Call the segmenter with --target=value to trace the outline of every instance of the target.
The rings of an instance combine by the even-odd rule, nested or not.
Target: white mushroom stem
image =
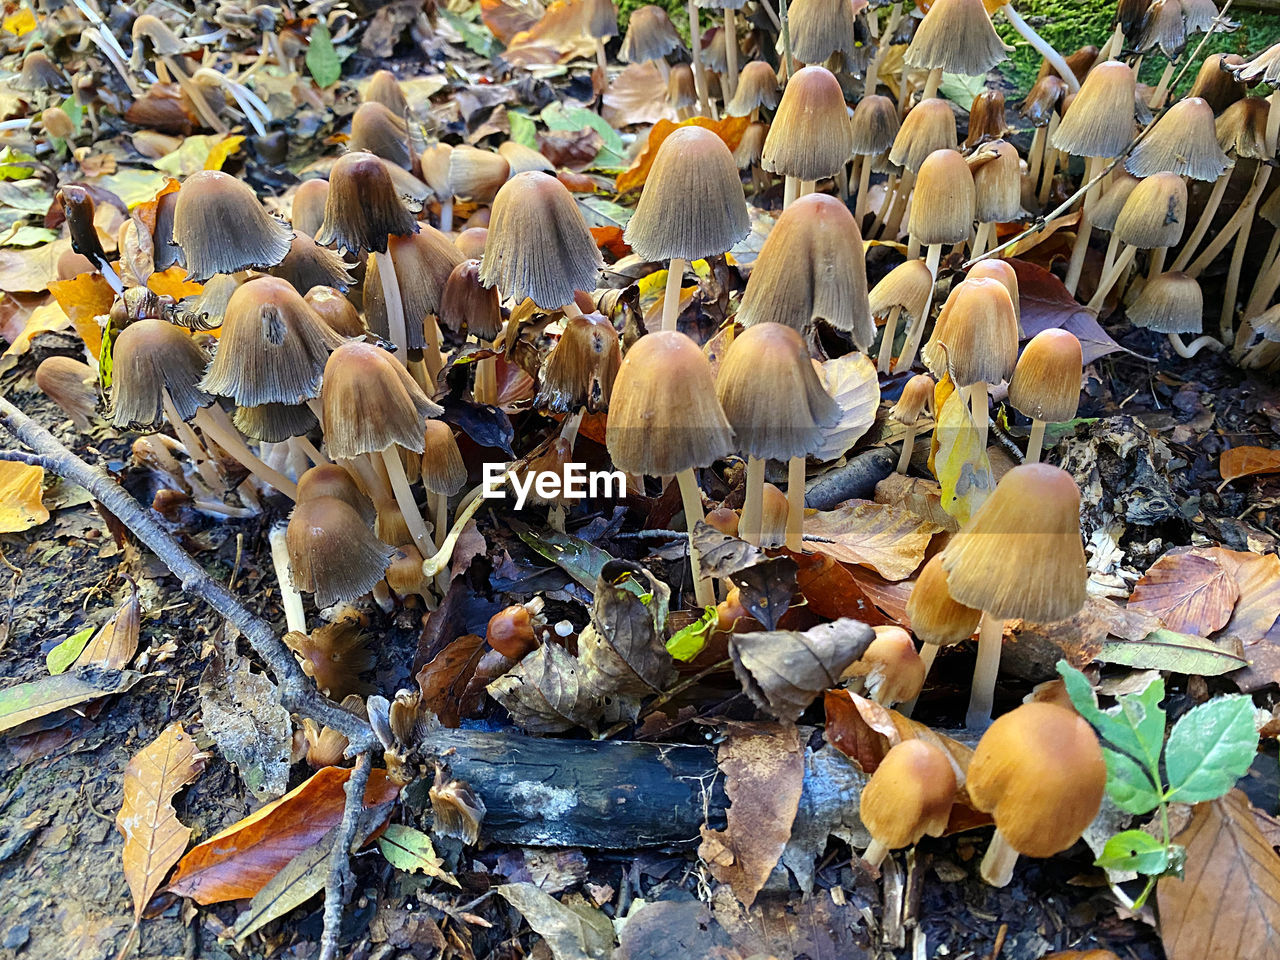
[[[281,523],[273,526],[269,533],[269,539],[272,562],[281,593],[281,604],[284,610],[287,630],[307,634],[306,614],[302,595],[293,583],[286,538],[287,526]]]
[[[918,427],[914,422],[906,427],[906,432],[896,470],[897,474],[906,474],[910,465],[915,439],[918,431]]]
[[[1040,461],[1047,422],[1034,417],[1029,437],[1024,463],[1036,463]]]
[[[748,455],[746,468],[745,491],[744,501],[739,524],[739,531],[742,538],[752,545],[759,546],[762,534],[763,489],[765,481],[765,460]]]
[[[1229,267],[1226,284],[1223,292],[1219,324],[1220,336],[1224,342],[1232,342],[1236,304],[1244,258],[1248,244],[1254,219],[1252,211],[1256,209],[1261,192],[1252,195],[1248,201],[1252,206],[1251,215],[1242,222],[1236,238]]]
[[[215,402],[211,407],[198,409],[193,419],[195,424],[230,456],[256,476],[293,500],[297,499],[297,488],[294,482],[279,471],[266,464],[249,449],[242,436],[226,418],[225,414]]]
[[[873,839],[871,843],[864,852],[861,859],[870,867],[877,869],[889,853],[889,848],[884,844],[877,840]]]
[[[1264,311],[1280,285],[1280,228],[1275,228],[1268,249],[1262,261],[1263,267],[1256,280],[1243,315],[1247,318],[1255,317]]]
[[[459,507],[459,512],[454,524],[439,549],[425,558],[421,567],[425,578],[434,578],[448,567],[453,551],[464,528],[484,502],[483,485],[476,487],[465,496]]]
[[[1036,126],[1028,154],[1028,170],[1027,177],[1030,184],[1034,185],[1038,184],[1038,179],[1045,152],[1045,148],[1047,140],[1047,126]]]
[[[386,310],[390,335],[397,348],[397,356],[402,365],[408,366],[408,347],[407,326],[401,294],[392,256],[387,252],[374,252]]]
[[[701,114],[709,118],[711,114],[707,84],[701,53],[701,29],[699,15],[699,10],[694,0],[688,0],[687,7],[688,11],[692,60],[692,67],[697,95]]]
[[[327,465],[332,462],[303,434],[302,436],[290,438],[289,444],[298,450],[316,466]]]
[[[570,455],[576,442],[586,408],[580,408],[565,416],[561,428],[559,437],[567,442]]]
[[[890,310],[884,325],[880,350],[878,358],[878,371],[883,374],[889,374],[894,342],[896,337],[897,327],[902,308],[901,305],[895,304]]]
[[[895,175],[889,174],[885,184],[885,190],[882,200],[871,225],[865,235],[868,238],[876,236],[883,227],[894,200],[898,179]]]
[[[972,246],[971,257],[978,257],[983,254],[995,233],[995,229],[996,225],[994,221],[982,221],[978,226],[976,236]]]
[[[1157,110],[1162,106],[1168,92],[1169,85],[1174,75],[1175,63],[1171,60],[1166,66],[1155,90],[1152,94],[1147,104],[1150,109]]]
[[[803,548],[803,526],[805,498],[806,461],[804,456],[791,457],[788,463],[788,485],[787,492],[788,508],[785,545],[789,551],[800,552]]]
[[[435,544],[437,550],[443,547],[444,542],[448,528],[448,494],[436,493],[431,495],[432,511],[432,517],[434,526]]]
[[[990,844],[981,864],[981,875],[984,881],[994,887],[1005,887],[1010,882],[1019,854],[1007,841],[997,827],[994,833]]]
[[[930,244],[927,250],[926,263],[933,280],[929,295],[919,316],[913,317],[903,351],[894,367],[894,371],[909,370],[913,364],[922,339],[924,330],[930,313],[943,244]]]
[[[169,57],[158,57],[159,62],[168,72],[191,101],[192,105],[204,124],[219,134],[226,134],[230,129],[211,107],[202,87],[194,82],[178,62]]]
[[[688,261],[680,258],[674,258],[669,261],[668,274],[664,294],[663,310],[660,329],[664,331],[676,331],[681,297],[681,284],[684,271]]]
[[[82,35],[90,40],[108,60],[117,72],[124,80],[132,95],[136,98],[141,98],[144,94],[127,67],[126,60],[112,38],[110,45],[106,40],[111,37],[109,31],[90,28],[82,31]]]
[[[1236,211],[1230,219],[1185,271],[1192,277],[1197,277],[1226,247],[1231,240],[1253,216],[1259,199],[1270,177],[1271,167],[1263,163],[1259,163],[1252,184]],[[1273,96],[1273,103],[1268,115],[1268,124],[1272,113],[1280,114],[1280,106],[1275,105]]]
[[[913,188],[916,175],[913,171],[906,170],[900,178],[895,191],[894,200],[889,216],[886,221],[883,239],[892,240],[896,239],[900,231],[901,225],[906,212],[911,192]]]
[[[1208,349],[1212,352],[1222,352],[1225,348],[1223,343],[1208,335],[1202,336],[1188,344],[1184,343],[1180,334],[1170,332],[1167,336],[1174,351],[1181,357],[1188,359],[1193,358],[1203,349]]]
[[[712,581],[700,575],[700,556],[694,544],[693,532],[698,522],[704,519],[700,490],[691,467],[676,474],[684,509],[688,534],[691,569],[694,583],[696,601],[700,607],[714,606],[716,602]]]
[[[1074,73],[1060,54],[1046,41],[1016,12],[1011,4],[1006,3],[1000,9],[1013,27],[1060,75],[1072,93],[1079,91],[1080,85]]]
[[[931,670],[938,653],[939,646],[931,643],[922,643],[919,651],[919,655],[924,667],[924,678],[926,678]],[[910,717],[918,701],[919,695],[910,700],[898,705],[898,712],[904,716]]]
[[[92,256],[91,259],[99,269],[101,275],[105,279],[116,295],[122,295],[124,291],[124,286],[122,280],[109,262],[105,259],[100,259]]]
[[[985,453],[987,447],[989,418],[988,406],[989,398],[988,385],[984,382],[980,381],[968,387],[968,398],[972,415],[977,431],[979,443],[979,455]]]
[[[943,71],[941,67],[935,67],[930,70],[926,82],[921,98],[923,100],[931,99],[936,97],[940,85]]]
[[[972,684],[970,701],[966,715],[966,728],[981,729],[989,725],[994,703],[994,693],[1001,655],[1003,631],[1003,620],[984,611],[980,620],[977,657]]]
[[[1170,269],[1174,271],[1181,271],[1188,263],[1209,229],[1226,190],[1232,172],[1229,167],[1215,182],[1204,209],[1197,222],[1190,237],[1186,241],[1172,265]]]
[[[453,230],[453,211],[454,201],[451,195],[450,197],[441,200],[441,210],[439,224],[440,231],[447,234]]]
[[[738,65],[738,47],[736,21],[736,14],[734,9],[727,7],[724,10],[724,28],[726,59],[726,72],[722,79],[722,84],[727,88],[724,92],[724,99],[726,103],[735,94],[739,72]]]
[[[784,200],[783,205],[784,209],[790,206],[800,195],[800,183],[799,179],[787,174],[784,178]]]
[[[412,538],[423,556],[429,555],[435,547],[415,499],[396,446],[392,445],[380,453],[386,467],[388,479],[397,504]]]
[[[167,390],[162,390],[162,403],[165,414],[171,425],[180,444],[184,447],[198,474],[211,491],[225,490],[226,485],[215,466],[209,458],[208,453],[192,428],[179,416]]]
[[[854,214],[855,220],[861,229],[867,212],[872,158],[866,154],[855,158],[859,166]]]
[[[267,132],[265,124],[273,119],[271,112],[264,102],[246,86],[236,82],[209,68],[201,68],[195,72],[193,79],[200,83],[211,86],[220,86],[230,95],[259,136],[265,136]]]
[[[1074,295],[1078,285],[1086,257],[1092,230],[1091,213],[1101,188],[1099,183],[1092,183],[1086,191],[1077,228],[1077,232],[1064,282],[1068,291]],[[1096,175],[1099,158],[1087,157],[1084,177],[1086,183],[1092,181]]]
[[[778,12],[778,18],[780,22],[780,36],[783,50],[782,63],[782,69],[784,82],[796,71],[796,64],[792,52],[789,29],[788,14],[789,0],[777,0]]]
[[[1136,256],[1137,248],[1133,246],[1125,246],[1108,270],[1103,274],[1093,297],[1088,304],[1088,308],[1096,312],[1100,311],[1107,295]]]
[[[1061,119],[1055,111],[1051,116],[1046,134],[1046,144],[1041,183],[1037,196],[1037,201],[1042,207],[1047,205],[1057,161],[1058,151],[1052,147],[1052,141]]]

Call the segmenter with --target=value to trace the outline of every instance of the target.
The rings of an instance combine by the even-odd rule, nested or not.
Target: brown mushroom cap
[[[868,302],[862,238],[855,219],[843,202],[825,194],[809,194],[793,202],[779,217],[765,241],[750,276],[736,319],[747,327],[764,322],[781,323],[801,329],[820,318],[851,336],[857,348],[865,350],[876,336]]]
[[[793,56],[803,64],[823,64],[836,52],[851,58],[859,56],[860,46],[854,5],[845,0],[791,0],[788,11],[789,27]]]
[[[983,76],[1006,57],[1004,46],[995,31],[982,0],[936,0],[918,26],[904,56],[904,63],[913,68],[930,70],[940,67],[946,72],[972,76]]]
[[[1018,279],[1015,271],[1008,261],[995,257],[991,257],[978,262],[967,272],[966,279],[979,279],[984,278],[997,280],[1003,284],[1009,293],[1015,312],[1020,324],[1020,296]]]
[[[1204,181],[1215,181],[1232,163],[1218,143],[1213,111],[1207,102],[1199,98],[1185,98],[1175,103],[1153,126],[1147,136],[1136,145],[1124,164],[1127,171],[1139,178],[1166,171]]]
[[[1004,475],[993,492],[941,554],[950,594],[959,602],[1002,618],[1021,618],[1044,623],[1070,618],[1082,608],[1086,594],[1086,563],[1080,535],[1080,495],[1072,476],[1057,467],[1039,463],[1019,465]]]
[[[614,384],[606,433],[606,445],[616,468],[638,475],[669,476],[691,468],[705,466],[733,451],[733,434],[717,399],[714,376],[707,357],[688,336],[675,331],[660,331],[642,336],[625,355]]]
[[[270,267],[280,262],[290,250],[290,231],[288,226],[270,216],[262,207],[252,189],[245,183],[219,171],[205,170],[192,175],[183,182],[174,206],[173,239],[182,252],[189,279],[202,282],[219,273],[231,274],[244,269]]]
[[[1009,384],[1009,399],[1012,406],[1024,415],[1047,422],[1064,422],[1074,419],[1078,409],[1083,371],[1082,349],[1079,341],[1071,332],[1061,329],[1051,328],[1042,331],[1030,340],[1018,361]]]
[[[937,150],[955,148],[958,142],[954,115],[948,102],[937,98],[919,101],[905,117],[895,137],[888,156],[890,162],[914,172],[918,171],[930,154]]]
[[[1149,280],[1134,303],[1127,309],[1128,316],[1133,325],[1168,334],[1199,334],[1202,330],[1204,303],[1202,290],[1197,279],[1183,272],[1165,272]]]
[[[945,344],[947,368],[956,386],[965,387],[978,383],[995,384],[1010,378],[1017,360],[1018,340],[1017,320],[1007,288],[997,280],[985,278],[970,278],[959,284],[944,306],[945,317],[940,317],[935,330],[934,342]]]
[[[96,372],[84,362],[62,355],[51,355],[42,360],[35,370],[34,378],[37,386],[66,413],[80,430],[87,430],[90,425],[90,418],[96,409],[98,398]]]
[[[350,274],[348,264],[332,249],[317,244],[312,237],[296,229],[289,252],[281,262],[268,270],[271,274],[288,282],[301,294],[316,286],[326,286],[345,290],[351,287],[354,281]]]
[[[767,61],[753,60],[746,63],[741,70],[734,95],[725,107],[725,113],[729,116],[747,116],[754,110],[761,107],[773,110],[778,104],[780,92],[778,79],[775,70]]]
[[[632,11],[619,54],[621,60],[634,64],[663,58],[682,46],[681,40],[665,9],[649,3]]]
[[[1022,174],[1020,157],[1013,145],[1003,140],[992,140],[982,145],[969,159],[975,190],[975,208],[976,220],[984,222],[1005,222],[1017,220],[1024,216],[1021,200]]]
[[[932,289],[933,279],[927,266],[922,260],[915,259],[902,262],[879,281],[869,294],[869,308],[874,317],[885,317],[895,305],[910,318],[918,318],[926,308]]]
[[[690,65],[681,63],[672,67],[668,78],[667,91],[668,105],[677,110],[697,105],[697,96],[695,78]]]
[[[291,220],[293,229],[313,237],[323,224],[325,207],[329,190],[328,180],[319,179],[305,180],[297,189],[294,194],[291,207]]]
[[[415,233],[417,226],[416,220],[403,203],[392,179],[390,168],[374,155],[366,152],[351,152],[340,157],[331,169],[323,223],[316,235],[316,242],[324,246],[336,245],[339,249],[354,253],[365,251],[386,253],[388,237]]]
[[[436,197],[442,201],[450,200],[453,196],[450,180],[450,166],[453,147],[445,143],[435,143],[425,148],[420,155],[421,175]]]
[[[472,259],[478,262],[483,255],[487,240],[488,228],[477,226],[464,229],[455,237],[454,242],[460,253],[467,259]]]
[[[562,335],[545,362],[540,378],[541,384],[535,405],[556,413],[568,413],[584,408],[591,412],[606,410],[621,361],[621,352],[618,334],[608,319],[596,312],[567,319]]]
[[[430,419],[426,421],[420,479],[425,489],[431,493],[450,496],[460,491],[467,479],[467,470],[462,458],[460,450],[450,425],[440,420]]]
[[[453,148],[449,157],[449,173],[450,195],[480,203],[491,202],[499,190],[508,180],[511,172],[507,160],[495,152],[478,149],[469,145],[464,144]]]
[[[358,106],[352,117],[348,148],[352,151],[362,151],[371,153],[406,170],[412,166],[413,155],[410,149],[408,128],[403,112],[399,113],[376,101],[367,101]]]
[[[917,374],[907,381],[898,400],[889,414],[894,421],[909,425],[915,424],[932,403],[936,384],[929,374]]]
[[[957,789],[956,775],[950,760],[939,747],[920,739],[909,739],[896,744],[886,753],[862,791],[859,804],[860,818],[874,839],[889,849],[897,849],[917,843],[923,835],[941,836],[947,825]]]
[[[556,309],[572,302],[575,290],[594,290],[604,261],[572,196],[558,179],[536,170],[515,175],[495,196],[479,277],[486,286],[496,286],[503,295],[519,302],[529,297],[542,309]]]
[[[556,168],[541,152],[514,141],[507,141],[499,145],[497,152],[500,156],[507,161],[510,175],[514,176],[520,173],[533,170],[554,174]]]
[[[918,697],[927,674],[927,667],[917,651],[910,634],[900,627],[892,625],[874,627],[875,638],[858,660],[844,671],[841,678],[864,677],[866,695],[882,704],[900,703]]]
[[[1126,150],[1134,135],[1134,106],[1136,87],[1136,77],[1127,64],[1113,60],[1096,65],[1089,73],[1066,111],[1052,139],[1052,146],[1077,156],[1114,157]]]
[[[1103,183],[1103,192],[1090,209],[1090,217],[1095,227],[1104,231],[1112,231],[1119,216],[1129,196],[1141,181],[1126,172],[1122,166],[1118,166]]]
[[[761,510],[761,526],[760,547],[771,548],[782,546],[785,542],[787,519],[790,511],[787,495],[774,484],[766,482],[763,487]]]
[[[324,497],[331,497],[344,501],[355,510],[369,525],[373,524],[376,514],[372,503],[360,490],[352,475],[344,468],[335,464],[322,464],[311,467],[298,477],[297,504]]]
[[[213,402],[213,398],[199,387],[206,364],[205,355],[185,330],[162,320],[152,319],[136,321],[125,328],[118,337],[113,347],[113,425],[120,428],[136,427],[149,430],[164,418],[162,392],[167,392],[180,418],[190,420],[197,410]]]
[[[851,157],[853,152],[853,135],[852,126],[839,82],[831,72],[820,66],[808,66],[797,71],[787,83],[767,136],[762,157],[762,166],[765,171],[809,181],[814,181],[835,175]]]
[[[408,105],[403,88],[395,75],[385,69],[380,69],[370,77],[361,95],[362,102],[378,103],[392,111],[395,116],[405,118],[408,113]]]
[[[967,771],[966,787],[976,809],[993,814],[997,828],[1015,850],[1030,857],[1049,857],[1070,847],[1095,818],[1101,805],[1107,773],[1098,739],[1088,723],[1073,711],[1050,703],[1034,702],[1020,706],[996,720],[980,740]]]
[[[1269,114],[1269,102],[1261,97],[1250,96],[1236,101],[1225,108],[1215,122],[1215,134],[1219,147],[1231,157],[1256,159],[1267,159],[1269,155],[1266,140],[1266,126]]]
[[[427,397],[405,368],[379,347],[360,341],[348,341],[334,351],[325,367],[322,393],[323,425],[326,443],[334,458],[353,459],[366,453],[378,453],[397,445],[419,454],[423,452],[426,418],[439,416],[443,409]]]
[[[354,305],[338,290],[332,287],[318,285],[309,289],[303,299],[321,319],[338,335],[345,338],[354,338],[363,337],[367,332],[364,323]]]
[[[323,608],[354,599],[370,591],[383,576],[393,550],[377,539],[361,516],[348,503],[333,497],[320,497],[296,504],[289,521],[286,537],[293,583],[300,591],[314,593],[317,606]]]
[[[908,218],[908,233],[921,244],[956,243],[967,240],[976,213],[976,191],[973,177],[963,157],[955,150],[943,149],[932,152],[921,165],[918,171]]]
[[[438,313],[445,284],[454,267],[463,261],[461,254],[449,238],[433,227],[423,224],[417,234],[393,237],[388,241],[388,251],[394,266],[406,322],[407,348],[413,350],[424,348],[427,343],[425,323],[427,318]],[[371,330],[386,338],[390,335],[385,303],[383,299],[379,264],[373,259],[367,266],[365,279],[366,315]]]
[[[1060,110],[1069,91],[1065,81],[1054,73],[1038,79],[1027,94],[1018,114],[1027,119],[1037,128],[1047,126],[1056,112]]]
[[[1122,241],[1142,249],[1150,249],[1174,246],[1180,239],[1184,230],[1187,208],[1187,189],[1185,180],[1173,173],[1157,173],[1140,181],[1134,188],[1125,202],[1116,221],[1113,232]]]
[[[973,147],[990,140],[1002,140],[1009,131],[1006,116],[1005,96],[1001,90],[983,89],[974,98],[969,112],[968,129],[964,143],[968,147]]]
[[[290,438],[305,435],[318,425],[317,418],[306,404],[268,403],[254,407],[238,406],[233,416],[233,423],[242,434],[256,440],[274,443],[282,442]]]
[[[1238,54],[1216,53],[1206,57],[1202,63],[1188,95],[1206,100],[1216,114],[1222,113],[1229,105],[1245,95],[1245,87],[1227,67],[1241,65],[1244,61]]]
[[[480,259],[467,259],[457,264],[447,279],[441,297],[439,315],[441,323],[456,334],[465,329],[482,341],[491,342],[501,332],[502,316],[498,288],[484,286],[480,279]]]
[[[757,166],[762,162],[764,141],[767,139],[768,125],[760,121],[749,124],[733,153],[734,161],[740,169],[747,169],[753,166]]]
[[[1251,84],[1260,80],[1274,88],[1280,85],[1280,42],[1267,48],[1242,64],[1227,67],[1239,80]]]
[[[882,95],[870,94],[861,98],[855,107],[851,119],[852,135],[852,151],[853,155],[872,156],[881,154],[891,149],[901,127],[896,106],[890,98]]]
[[[588,37],[605,40],[618,35],[618,11],[612,0],[586,0],[586,5],[584,31]]]
[[[947,576],[942,566],[941,554],[937,554],[927,562],[914,583],[906,608],[912,631],[921,642],[939,646],[953,645],[969,639],[977,632],[982,611],[960,603],[952,597],[948,588]]]
[[[44,91],[64,88],[67,84],[61,73],[49,58],[46,53],[40,50],[35,50],[25,56],[18,76],[9,81],[10,86],[20,91]]]

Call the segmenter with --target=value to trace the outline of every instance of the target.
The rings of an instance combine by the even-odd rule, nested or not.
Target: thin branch
[[[23,463],[32,466],[38,466],[47,469],[51,469],[49,466],[45,457],[38,455],[15,450],[0,450],[0,461],[10,461]]]
[[[365,791],[371,768],[371,753],[367,750],[358,755],[356,765],[345,786],[346,797],[343,815],[332,850],[329,873],[325,887],[324,921],[321,942],[320,960],[334,960],[338,955],[341,921],[350,885],[354,879],[350,869],[350,854],[360,822]]]

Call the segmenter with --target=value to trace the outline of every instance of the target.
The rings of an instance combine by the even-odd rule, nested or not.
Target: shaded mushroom
[[[187,177],[179,190],[173,213],[173,239],[182,252],[188,279],[203,283],[215,274],[232,274],[245,269],[264,269],[280,263],[289,252],[291,232],[288,226],[268,214],[262,207],[252,189],[247,184],[220,171],[205,170]]]
[[[1083,370],[1082,347],[1075,335],[1063,329],[1051,328],[1042,331],[1030,340],[1018,361],[1009,384],[1009,400],[1013,407],[1033,420],[1025,461],[1032,464],[1039,461],[1047,423],[1074,420],[1078,408]]]

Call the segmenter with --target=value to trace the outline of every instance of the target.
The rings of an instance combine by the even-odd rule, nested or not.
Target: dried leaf
[[[645,61],[640,63],[627,65],[610,83],[603,96],[603,116],[609,123],[618,128],[643,124],[652,124],[662,120],[672,121],[675,113],[670,106],[667,94],[667,85],[654,61]]]
[[[1187,861],[1183,879],[1165,877],[1157,885],[1161,938],[1169,960],[1262,960],[1273,955],[1274,945],[1280,937],[1280,858],[1260,832],[1246,795],[1235,789],[1220,799],[1196,805],[1190,824],[1173,839],[1186,847]]]
[[[442,880],[455,886],[459,886],[457,880],[447,871],[443,869],[444,861],[436,853],[428,835],[414,828],[397,824],[389,824],[377,841],[379,848],[388,861],[398,869],[408,873],[418,872],[430,877]]]
[[[967,402],[959,391],[952,391],[940,405],[932,442],[931,466],[940,484],[942,508],[963,526],[996,488],[986,450],[981,448],[981,438]]]
[[[675,671],[665,643],[665,620],[671,589],[640,565],[623,561],[612,561],[604,566],[595,585],[591,627],[579,634],[578,647],[584,687],[603,704],[613,697],[626,702],[619,715],[635,718],[642,697],[661,691]],[[634,583],[640,583],[645,593],[644,599],[633,590]]]
[[[503,884],[492,888],[523,916],[530,926],[542,939],[554,960],[607,960],[611,953],[614,941],[613,925],[607,917],[584,902],[572,903],[561,903],[532,883]]]
[[[58,279],[56,265],[61,255],[71,248],[70,238],[63,238],[44,245],[26,249],[7,247],[0,249],[0,290],[11,293],[38,292],[46,290],[50,281]]]
[[[42,501],[44,470],[40,466],[24,464],[16,461],[0,461],[0,533],[19,532],[41,524],[49,519],[49,513]]]
[[[1215,558],[1192,553],[1170,554],[1160,558],[1136,584],[1129,600],[1129,607],[1157,616],[1169,630],[1204,637],[1225,626],[1229,620],[1240,593],[1239,586],[1229,570]]]
[[[806,534],[831,540],[822,544],[822,551],[837,560],[871,568],[887,580],[902,580],[910,576],[923,562],[930,540],[941,528],[902,508],[863,500],[849,500],[831,511],[820,511],[805,519]]]
[[[1280,472],[1280,451],[1258,446],[1243,446],[1231,448],[1222,452],[1219,462],[1220,474],[1225,481],[1230,481],[1241,477],[1259,474],[1268,474]]]
[[[33,340],[41,334],[63,330],[70,324],[70,319],[56,302],[49,302],[36,307],[28,315],[22,332],[5,351],[4,356],[19,356],[27,353]]]
[[[947,513],[942,505],[942,490],[940,485],[932,479],[913,477],[894,472],[876,484],[873,498],[875,502],[902,507],[917,515],[938,525],[948,532],[958,532],[960,526],[956,518]]]
[[[288,784],[292,742],[292,726],[289,714],[280,703],[280,695],[276,686],[265,674],[251,672],[248,659],[235,656],[233,648],[231,663],[225,662],[221,650],[215,650],[200,679],[199,688],[204,725],[223,755],[237,768],[244,783],[259,802],[275,799],[285,793]]]
[[[699,521],[694,527],[693,544],[699,558],[699,566],[702,576],[713,578],[726,578],[759,562],[766,557],[764,552],[740,538],[723,533],[704,521]]]
[[[1017,274],[1023,336],[1028,339],[1048,328],[1063,328],[1076,335],[1081,344],[1084,363],[1089,364],[1108,354],[1125,349],[1113,340],[1098,324],[1096,314],[1078,302],[1055,275],[1039,265],[1015,258],[1006,260]]]
[[[147,287],[155,293],[162,296],[170,296],[178,300],[199,295],[203,290],[203,284],[188,280],[186,270],[178,266],[172,266],[163,271],[152,273],[147,280]]]
[[[719,135],[732,152],[737,147],[750,121],[750,117],[726,117],[716,121],[703,117],[695,117],[677,124],[664,119],[658,121],[650,131],[645,147],[629,168],[617,177],[616,188],[618,193],[625,193],[643,186],[658,150],[666,137],[679,127],[693,125],[704,127]]]
[[[852,618],[873,626],[893,622],[881,613],[869,598],[848,568],[821,552],[809,553],[787,553],[797,564],[797,587],[812,611],[822,617],[830,619]]]
[[[125,838],[122,852],[124,873],[133,897],[135,920],[139,918],[172,866],[181,855],[190,837],[191,829],[179,822],[171,802],[177,792],[194,781],[204,769],[208,756],[197,751],[194,740],[178,722],[168,727],[150,744],[132,758],[125,770],[122,806],[115,823]]]
[[[457,728],[461,723],[461,707],[464,694],[486,649],[484,637],[473,634],[467,634],[456,639],[419,670],[415,678],[424,703],[446,727]]]
[[[816,626],[804,632],[786,631],[764,631],[732,635],[729,650],[735,673],[744,690],[757,705],[782,720],[795,721],[822,692],[836,685],[845,669],[862,656],[874,636],[873,629],[863,623],[847,618]]]
[[[797,562],[788,556],[781,556],[764,560],[733,575],[730,580],[739,590],[740,601],[750,614],[768,630],[774,630],[778,622],[789,608],[796,591],[797,577]]]
[[[736,897],[749,908],[781,857],[790,835],[801,795],[804,773],[804,757],[797,728],[790,724],[745,724],[731,726],[717,754],[717,764],[726,777],[725,789],[729,802],[725,831],[715,831],[704,825],[699,853],[716,879],[731,886]]]
[[[74,668],[66,673],[9,687],[0,692],[0,734],[28,722],[85,702],[129,690],[143,675],[135,671],[106,669],[96,666]]]
[[[488,685],[487,689],[491,696],[507,709],[515,723],[528,733],[561,733],[580,725],[589,727],[601,714],[601,705],[584,681],[579,661],[556,643],[547,643],[523,659],[506,674]]]
[[[484,24],[505,47],[516,34],[531,28],[543,16],[544,8],[538,0],[481,0],[480,7],[481,18]]]
[[[96,633],[76,658],[74,665],[84,667],[95,664],[110,669],[123,669],[133,658],[137,651],[140,631],[140,607],[137,590],[133,588],[129,597]]]
[[[829,394],[836,400],[841,412],[838,423],[824,433],[823,447],[813,453],[815,459],[825,462],[837,459],[851,449],[858,440],[862,438],[874,423],[880,400],[879,380],[875,365],[867,355],[860,352],[853,352],[822,363],[821,378]]]
[[[67,280],[56,280],[49,283],[48,288],[58,304],[69,318],[92,356],[98,356],[101,350],[102,330],[96,318],[108,313],[116,295],[107,280],[100,273],[84,273]]]
[[[1106,642],[1096,657],[1100,662],[1125,665],[1141,669],[1153,669],[1190,675],[1217,676],[1236,670],[1247,665],[1238,643],[1218,644],[1202,637],[1160,628],[1141,640],[1120,640]]]
[[[519,65],[526,63],[523,52],[526,48],[535,54],[532,62],[542,62],[536,53],[539,48],[550,48],[558,54],[558,62],[565,63],[573,60],[592,56],[594,51],[594,41],[585,35],[587,5],[566,0],[553,0],[541,18],[531,27],[512,36],[503,57],[509,62]]]
[[[1220,548],[1210,548],[1201,552],[1220,562],[1236,581],[1240,594],[1229,621],[1223,629],[1223,635],[1233,638],[1244,644],[1254,643],[1262,639],[1272,628],[1280,617],[1280,557],[1275,554],[1257,554]]]

